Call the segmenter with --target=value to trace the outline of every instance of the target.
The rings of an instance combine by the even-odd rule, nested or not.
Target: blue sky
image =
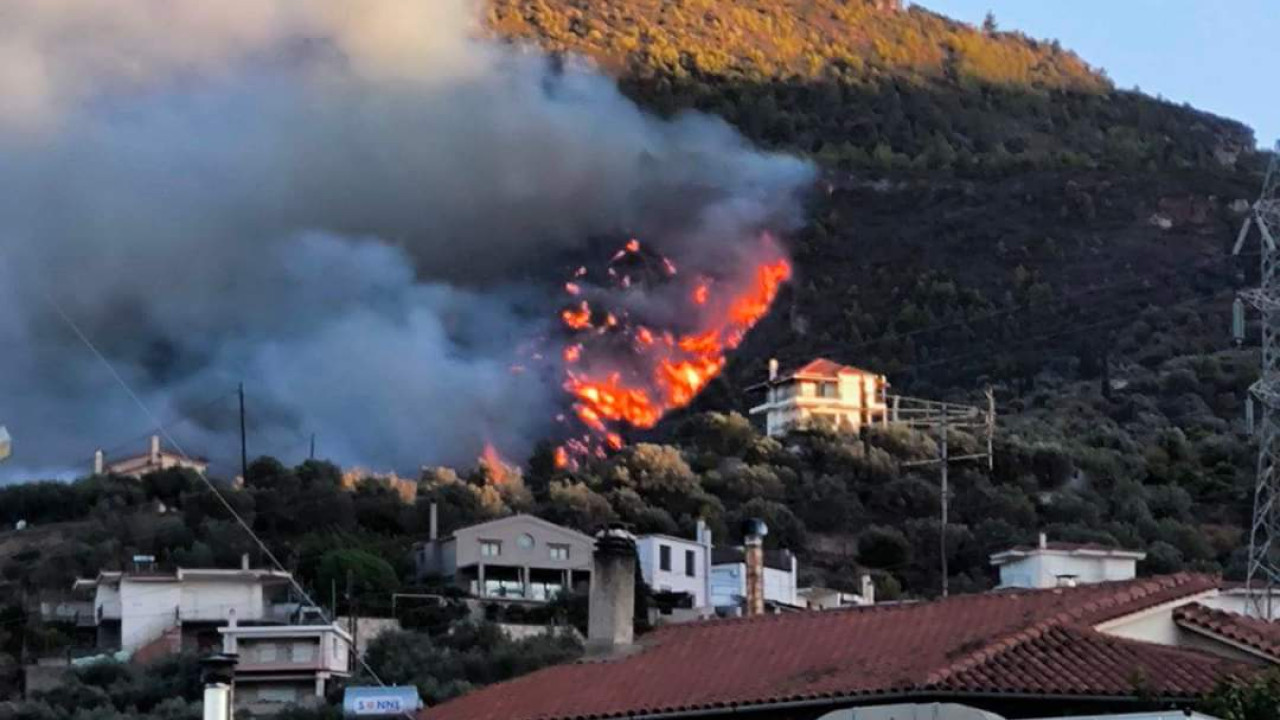
[[[964,22],[980,24],[988,10],[993,12],[1001,29],[1021,31],[1035,38],[1056,39],[1094,66],[1104,68],[1119,88],[1139,87],[1145,92],[1242,121],[1255,129],[1259,144],[1269,147],[1280,137],[1280,59],[1280,0],[919,0],[914,3]]]

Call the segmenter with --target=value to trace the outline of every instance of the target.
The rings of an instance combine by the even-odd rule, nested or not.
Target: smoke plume
[[[487,439],[512,455],[529,449],[563,400],[554,374],[511,373],[515,347],[552,331],[565,267],[602,237],[637,235],[678,262],[707,267],[727,261],[763,227],[784,228],[798,220],[797,196],[812,174],[802,161],[755,151],[719,119],[691,113],[665,121],[637,109],[609,80],[577,61],[557,65],[533,50],[480,39],[476,8],[461,0],[280,0],[222,3],[199,0],[6,0],[0,14],[0,385],[0,419],[14,435],[14,457],[0,472],[8,480],[81,471],[95,447],[111,448],[150,432],[152,423],[57,314],[63,308],[188,451],[220,460],[238,457],[233,387],[243,381],[249,398],[250,451],[297,461],[314,432],[322,455],[344,463],[396,469],[473,460]]]

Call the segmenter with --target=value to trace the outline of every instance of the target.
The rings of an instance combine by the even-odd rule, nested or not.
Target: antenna
[[[1280,143],[1276,144],[1265,178],[1261,194],[1240,231],[1233,252],[1239,253],[1253,226],[1257,226],[1262,241],[1260,287],[1242,292],[1240,298],[1260,311],[1262,365],[1259,379],[1250,388],[1251,398],[1256,399],[1260,409],[1252,423],[1258,442],[1258,454],[1253,511],[1250,533],[1246,587],[1251,612],[1269,620],[1273,618],[1271,596],[1280,575],[1280,491],[1280,472],[1276,469],[1280,458],[1280,254],[1275,241],[1280,234]]]

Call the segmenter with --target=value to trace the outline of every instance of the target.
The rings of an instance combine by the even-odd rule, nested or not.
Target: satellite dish
[[[0,424],[0,463],[10,456],[12,447],[11,437],[5,427]]]

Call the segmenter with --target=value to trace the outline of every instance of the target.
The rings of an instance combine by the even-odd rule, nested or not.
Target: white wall
[[[713,566],[712,573],[712,604],[716,607],[725,607],[737,605],[745,594],[745,563],[726,563]],[[796,585],[796,576],[794,571],[784,571],[766,566],[764,570],[765,601],[795,605],[799,604]]]
[[[100,614],[103,619],[120,619],[122,610],[119,589],[114,585],[101,584],[96,588],[95,599],[95,615]]]
[[[177,612],[181,599],[180,587],[175,583],[161,582],[140,582],[124,578],[120,584],[121,618],[121,649],[131,652],[160,637],[166,630],[177,626]]]
[[[651,589],[687,593],[693,597],[695,607],[707,607],[707,547],[694,541],[661,535],[639,536],[636,541],[637,551],[643,577]],[[660,570],[660,548],[669,546],[671,554],[671,571]],[[693,576],[689,575],[686,570],[686,552],[693,552]]]
[[[1005,587],[1050,588],[1058,586],[1058,576],[1073,575],[1080,584],[1132,579],[1136,576],[1136,559],[1073,555],[1061,552],[1048,551],[1035,553],[1000,565],[1000,586]]]
[[[233,609],[239,622],[266,619],[268,613],[263,598],[263,588],[261,583],[194,579],[187,578],[181,583],[182,620],[227,621]]]

